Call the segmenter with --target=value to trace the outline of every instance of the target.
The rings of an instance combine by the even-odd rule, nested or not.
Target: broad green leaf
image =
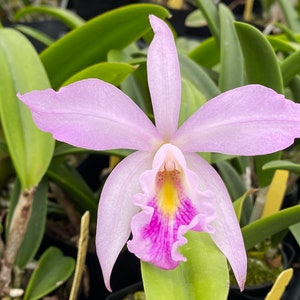
[[[186,55],[192,50],[199,45],[199,41],[195,39],[192,39],[188,37],[180,36],[181,37],[176,37],[176,41],[177,51],[182,54]]]
[[[230,196],[232,200],[233,201],[241,197],[245,192],[246,194],[246,187],[244,182],[243,181],[241,176],[237,171],[230,163],[229,161],[217,161],[216,164],[218,171],[226,186]],[[247,201],[244,206],[240,220],[241,225],[242,224],[247,224],[251,213],[252,207],[251,201]]]
[[[285,35],[288,39],[289,40],[296,43],[298,42],[297,38],[295,34],[291,29],[284,25],[280,23],[276,22],[275,25],[275,26],[279,28],[284,35],[285,33]]]
[[[213,80],[211,79],[202,67],[196,64],[193,60],[188,57],[184,55],[179,54],[179,58],[181,71],[182,76],[189,80],[198,90],[202,93],[206,100],[209,100],[214,97],[221,93],[220,92],[220,91]]]
[[[283,94],[284,91],[283,86],[283,82],[279,65],[276,55],[272,47],[264,35],[256,28],[248,24],[236,21],[235,26],[241,46],[244,57],[246,75],[248,83],[253,83],[260,84],[273,89],[279,93]],[[259,187],[267,186],[271,181],[273,176],[272,172],[266,172],[262,171],[261,166],[271,160],[281,155],[279,151],[278,153],[256,157],[254,159],[256,167],[256,175],[258,179],[258,183]]]
[[[219,161],[228,160],[229,160],[235,157],[234,155],[229,155],[221,153],[211,153],[211,163],[215,163]]]
[[[170,300],[188,300],[207,299],[222,300],[227,299],[229,284],[229,276],[227,262],[225,257],[213,242],[208,234],[203,232],[199,232],[189,231],[186,236],[189,242],[180,249],[180,252],[187,258],[187,262],[181,262],[179,266],[172,270],[163,270],[151,264],[143,262],[141,263],[142,269],[142,274],[144,287],[147,300]]]
[[[210,37],[201,42],[198,46],[191,51],[189,52],[188,56],[194,61],[200,65],[204,67],[211,68],[217,64],[220,60],[220,50],[214,37]]]
[[[274,170],[269,169],[264,169],[263,166],[269,162],[275,160],[280,159],[281,155],[281,152],[276,152],[266,155],[259,155],[254,157],[254,161],[255,171],[257,182],[259,186],[260,187],[264,187],[268,186],[271,182],[274,175]]]
[[[252,194],[257,190],[252,189],[247,191],[239,198],[233,202],[233,206],[238,220],[241,221],[243,210],[244,205],[245,201],[249,200],[248,196]]]
[[[269,35],[267,36],[266,37],[268,41],[269,41],[272,46],[272,47],[274,50],[275,51],[292,52],[298,50],[299,50],[300,45],[297,43],[290,42],[278,37],[279,36],[273,36]]]
[[[89,150],[83,148],[75,147],[65,143],[61,143],[57,142],[57,145],[54,152],[54,157],[64,156],[72,154],[76,154],[84,153],[82,154],[91,153],[102,153],[108,155],[113,155],[122,157],[126,157],[127,156],[133,152],[133,150],[123,149],[115,149],[103,151],[102,152]]]
[[[98,202],[97,196],[96,196],[82,178],[75,168],[64,163],[57,159],[52,161],[52,162],[47,171],[47,175],[56,183],[62,188],[71,198],[74,204],[83,212],[87,210],[90,211],[92,219],[95,221]]]
[[[220,21],[220,46],[221,52],[220,66],[219,87],[221,91],[225,91],[244,85],[244,65],[242,52],[240,46],[235,29],[233,24],[234,20],[233,16],[231,12],[228,7],[220,3],[219,7]]]
[[[154,14],[161,18],[165,18],[169,16],[168,10],[160,6],[152,4],[133,4],[116,9],[103,14],[87,22],[83,25],[73,30],[54,43],[43,51],[40,56],[50,78],[53,88],[57,88],[72,75],[92,65],[106,60],[107,52],[112,49],[122,49],[142,36],[150,29],[149,14]]]
[[[203,26],[207,24],[206,20],[202,12],[198,8],[190,13],[189,14],[185,20],[185,25],[189,27],[199,27]]]
[[[291,225],[289,228],[291,232],[295,238],[297,242],[299,245],[300,247],[300,223],[296,223],[298,224]]]
[[[288,26],[292,31],[300,33],[300,26],[299,17],[293,3],[293,1],[279,0],[278,1],[281,7],[285,17],[285,21],[287,22]]]
[[[283,93],[283,84],[280,69],[276,55],[272,47],[265,36],[257,29],[253,26],[245,23],[239,22],[235,22],[235,26],[241,46],[242,51],[244,56],[246,75],[249,83],[253,83],[260,84],[273,89],[279,93]]]
[[[146,114],[152,114],[152,107],[150,95],[148,87],[147,76],[146,62],[145,60],[139,63],[139,67],[122,82],[120,86],[123,92],[131,98]]]
[[[195,0],[196,4],[202,12],[208,24],[208,26],[212,34],[216,39],[219,43],[220,35],[220,29],[219,16],[218,12],[217,7],[212,0]]]
[[[299,50],[295,52],[286,57],[280,64],[282,75],[284,85],[287,85],[293,77],[300,73],[300,66],[299,62],[300,56],[300,50]]]
[[[97,78],[110,83],[117,86],[131,73],[136,70],[136,67],[128,64],[122,63],[114,63],[104,62],[97,64],[93,65],[75,74],[66,80],[61,86],[64,86],[77,81],[89,78]]]
[[[290,81],[288,85],[288,90],[286,91],[290,92],[290,94],[286,94],[286,96],[288,99],[292,99],[294,102],[299,103],[300,103],[300,77],[299,75],[295,75]]]
[[[44,235],[46,221],[47,211],[48,189],[48,184],[47,180],[42,180],[39,184],[35,193],[33,203],[31,216],[29,222],[25,236],[15,261],[15,265],[19,267],[20,269],[24,269],[29,262],[33,259],[36,253],[39,248],[41,242]]]
[[[79,27],[85,23],[86,22],[82,18],[71,11],[70,10],[56,7],[48,6],[28,5],[18,10],[14,16],[14,22],[18,21],[23,17],[28,15],[29,14],[44,14],[54,16],[65,24],[70,28],[73,29]]]
[[[54,39],[43,32],[36,29],[32,27],[24,25],[15,25],[16,30],[17,29],[28,36],[31,37],[47,46],[51,45],[54,41]]]
[[[49,247],[42,255],[38,262],[38,268],[35,269],[31,277],[24,295],[24,300],[35,300],[40,299],[47,295],[52,291],[59,287],[62,284],[70,277],[73,272],[75,266],[75,262],[73,258],[62,255],[64,254],[57,248],[53,247]]]
[[[278,170],[276,169],[287,170],[293,172],[300,175],[300,164],[295,163],[290,161],[284,160],[276,160],[269,162],[262,166],[263,170]]]
[[[241,177],[228,161],[217,161],[216,164],[218,171],[224,182],[228,190],[231,197],[231,199],[237,199],[243,195],[246,191],[245,185]]]
[[[272,215],[255,221],[247,225],[242,228],[242,232],[245,244],[247,251],[257,244],[261,242],[272,235],[281,231],[289,228],[289,226],[293,225],[300,222],[300,205],[297,205],[290,208],[284,209]]]
[[[182,93],[181,100],[180,113],[178,125],[180,126],[189,117],[201,106],[206,102],[206,100],[204,96],[194,85],[194,84],[184,77],[182,75]]]
[[[0,83],[0,110],[2,125],[10,155],[23,189],[37,185],[47,169],[51,159],[54,147],[54,141],[50,134],[41,131],[37,128],[32,119],[30,110],[17,98],[16,94],[19,92],[22,94],[37,89],[45,89],[50,87],[47,75],[39,58],[36,52],[29,41],[20,33],[13,29],[0,29]]]

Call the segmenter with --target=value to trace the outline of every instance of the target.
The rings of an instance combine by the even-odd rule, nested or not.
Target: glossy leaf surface
[[[251,223],[247,225],[242,228],[242,232],[244,239],[246,249],[248,250],[260,242],[264,240],[274,234],[280,232],[285,229],[289,228],[289,226],[300,223],[300,205],[298,205],[293,207],[282,210],[272,215],[258,220]]]
[[[149,14],[153,14],[161,18],[165,18],[169,16],[168,10],[160,6],[149,4],[135,4],[121,7],[103,14],[87,22],[83,25],[67,34],[42,52],[41,57],[46,69],[53,87],[56,89],[65,81],[74,74],[94,64],[105,61],[108,51],[112,49],[122,49],[139,38],[150,29]]]
[[[97,78],[110,83],[117,86],[131,73],[135,71],[136,67],[128,64],[122,63],[114,63],[105,62],[96,64],[83,70],[72,76],[66,81],[62,84],[64,86],[77,81],[89,78]]]
[[[264,35],[257,29],[251,25],[245,23],[239,22],[235,22],[235,26],[241,46],[242,51],[244,56],[245,67],[248,83],[255,83],[260,84],[273,89],[279,93],[283,93],[283,86],[281,74],[279,66],[276,55],[272,47]]]
[[[56,7],[46,6],[32,5],[28,5],[17,11],[15,15],[14,16],[14,21],[18,21],[23,17],[29,14],[34,14],[38,13],[39,14],[50,15],[57,18],[58,19],[64,23],[70,28],[73,29],[78,27],[84,24],[86,22],[82,18],[71,11],[69,10]]]
[[[53,247],[49,247],[43,254],[40,259],[38,263],[38,268],[36,268],[31,277],[29,282],[24,296],[24,300],[35,300],[40,299],[45,296],[52,291],[62,284],[69,278],[73,271],[75,266],[75,262],[73,258],[64,256],[62,252],[57,248]]]
[[[181,248],[181,253],[187,257],[187,261],[182,263],[175,269],[166,271],[147,263],[142,262],[142,273],[145,292],[148,300],[167,300],[171,299],[176,300],[186,300],[207,299],[222,300],[227,298],[229,283],[228,266],[224,256],[213,242],[208,234],[191,231],[186,234],[189,242]]]
[[[209,0],[195,0],[196,4],[202,12],[208,24],[208,26],[210,30],[216,39],[218,41],[219,41],[220,35],[220,26],[218,13],[217,8],[213,1]]]
[[[50,87],[47,75],[37,54],[28,40],[21,34],[13,29],[0,29],[0,67],[1,71],[0,76],[0,109],[2,125],[10,155],[19,178],[23,189],[37,185],[44,174],[51,160],[54,147],[54,141],[50,134],[41,131],[37,128],[32,119],[30,110],[17,98],[16,94],[19,92],[22,94],[37,89],[45,89]]]
[[[217,64],[220,60],[220,50],[214,37],[211,37],[206,39],[202,42],[199,45],[189,52],[188,56],[200,65],[204,67],[211,68]]]
[[[96,214],[98,203],[98,199],[89,187],[82,178],[78,172],[75,168],[64,163],[60,162],[60,160],[53,160],[47,171],[47,175],[65,191],[72,199],[77,208],[83,212],[89,210],[91,214],[91,217],[94,221]]]
[[[225,91],[244,85],[244,78],[243,57],[242,53],[235,29],[233,24],[234,20],[233,16],[230,10],[225,5],[221,4],[219,5],[220,25],[220,45],[221,53],[220,66],[219,87],[221,91]]]
[[[264,35],[256,28],[246,23],[236,22],[235,26],[241,46],[244,57],[246,75],[248,83],[257,83],[273,89],[279,93],[283,94],[283,82],[279,65],[276,55],[272,47]],[[262,165],[273,159],[280,156],[279,151],[278,153],[256,157],[255,156],[256,174],[258,178],[258,185],[261,187],[267,186],[271,181],[273,176],[273,172],[264,172],[261,168]]]

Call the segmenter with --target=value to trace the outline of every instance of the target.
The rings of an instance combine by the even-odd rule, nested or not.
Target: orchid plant
[[[99,151],[122,148],[136,150],[117,165],[111,173],[103,188],[99,202],[96,241],[97,252],[106,286],[110,290],[110,276],[117,257],[125,244],[143,262],[164,270],[176,269],[185,264],[189,257],[185,257],[181,251],[205,232],[209,234],[216,245],[228,260],[235,275],[240,289],[243,290],[246,277],[247,258],[242,235],[230,198],[224,184],[216,171],[198,152],[215,152],[233,155],[260,155],[274,152],[285,148],[292,144],[295,138],[300,136],[300,106],[269,88],[256,84],[241,86],[222,93],[204,104],[178,128],[181,96],[181,78],[177,52],[172,33],[167,24],[156,16],[150,15],[149,19],[154,33],[154,37],[148,50],[147,61],[148,82],[152,103],[155,125],[130,98],[113,85],[97,79],[87,79],[76,82],[62,88],[57,92],[51,89],[32,91],[18,96],[31,110],[34,121],[41,130],[52,133],[54,138],[75,146]],[[190,231],[198,232],[190,237],[188,243],[185,236]],[[201,257],[201,249],[196,249],[198,257]],[[210,268],[209,264],[204,268]]]

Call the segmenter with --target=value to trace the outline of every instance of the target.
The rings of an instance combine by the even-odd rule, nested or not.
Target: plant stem
[[[32,209],[33,198],[36,188],[34,187],[21,192],[18,202],[15,208],[10,227],[5,247],[4,254],[3,258],[1,262],[0,281],[0,296],[2,297],[8,295],[9,292],[12,274],[12,268],[13,270],[15,260],[19,250],[24,238],[30,218]]]

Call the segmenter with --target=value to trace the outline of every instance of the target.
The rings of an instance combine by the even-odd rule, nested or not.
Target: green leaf
[[[241,46],[242,51],[244,56],[246,75],[249,83],[253,83],[260,84],[273,89],[279,93],[283,93],[283,83],[280,69],[276,55],[272,47],[266,37],[257,29],[253,26],[245,23],[239,22],[235,22],[235,26]]]
[[[54,41],[54,39],[43,32],[29,26],[23,25],[16,25],[15,28],[17,29],[28,36],[33,38],[47,46],[51,45]]]
[[[69,195],[76,206],[83,212],[87,210],[90,211],[92,220],[95,220],[96,216],[98,201],[96,196],[85,182],[78,172],[73,167],[66,164],[57,159],[53,160],[47,171],[47,175],[65,191]]]
[[[185,235],[188,239],[188,243],[180,248],[180,252],[187,258],[187,262],[181,262],[178,267],[172,270],[163,270],[151,264],[143,262],[141,263],[142,269],[142,274],[144,287],[147,300],[170,300],[184,300],[209,299],[220,300],[227,299],[229,284],[229,278],[227,262],[225,257],[213,242],[208,234],[203,232],[198,232],[190,231]]]
[[[207,74],[203,68],[195,63],[193,60],[188,57],[184,55],[179,54],[179,58],[181,71],[182,76],[189,80],[198,90],[202,93],[206,100],[208,100],[220,94],[220,91],[214,82]]]
[[[2,124],[6,142],[15,168],[22,185],[22,189],[24,189],[37,185],[46,171],[51,159],[54,147],[54,140],[50,134],[40,131],[33,122],[30,110],[15,96],[19,91],[21,94],[37,89],[45,89],[50,87],[46,73],[38,56],[31,44],[22,34],[13,29],[4,28],[0,30],[0,67],[1,71],[0,76],[0,111]]]
[[[122,82],[120,86],[121,86],[122,91],[132,99],[146,114],[153,114],[151,100],[149,91],[148,87],[147,76],[146,62],[145,60],[139,63],[139,67]]]
[[[201,106],[206,102],[206,100],[204,96],[189,80],[182,76],[182,93],[181,100],[180,113],[179,120],[178,124],[179,126]]]
[[[221,91],[225,91],[244,85],[244,65],[242,52],[240,46],[235,29],[233,23],[234,19],[230,10],[225,5],[221,4],[219,5],[220,21],[220,45],[221,53],[220,68],[219,87]]]
[[[212,34],[216,39],[218,42],[220,38],[220,30],[219,15],[216,6],[212,0],[195,0],[196,4],[200,9],[205,17],[206,20],[208,24],[208,26]]]
[[[296,173],[296,174],[300,174],[300,164],[293,163],[293,162],[285,160],[276,160],[269,162],[264,165],[263,165],[262,169],[265,170],[278,170],[276,169],[287,170]]]
[[[185,25],[188,27],[200,27],[206,25],[206,20],[202,12],[198,8],[190,13],[189,14],[185,20]]]
[[[295,8],[293,4],[293,1],[279,0],[278,1],[284,14],[285,20],[287,22],[288,26],[291,30],[296,32],[300,32],[300,26],[299,17]]]
[[[228,190],[231,197],[231,199],[237,199],[243,195],[246,191],[245,185],[241,177],[228,161],[217,161],[216,164],[218,171],[224,182]]]
[[[65,24],[70,28],[73,29],[79,27],[85,23],[85,20],[71,11],[66,9],[56,7],[48,6],[34,6],[28,5],[18,10],[14,16],[14,22],[18,21],[23,17],[28,15],[29,14],[44,14],[54,16]]]
[[[169,16],[168,10],[160,6],[152,4],[133,4],[116,9],[103,14],[87,22],[83,25],[65,35],[43,51],[40,56],[44,64],[54,89],[58,88],[66,80],[74,74],[92,65],[106,60],[107,52],[112,49],[122,49],[139,38],[150,29],[149,14],[154,14],[161,18],[165,18]]]
[[[261,242],[272,235],[286,229],[290,226],[300,222],[300,205],[297,205],[290,208],[284,209],[267,217],[257,220],[247,225],[242,228],[242,232],[245,244],[247,251],[257,244]]]
[[[285,85],[287,85],[293,77],[297,75],[300,71],[299,61],[300,57],[300,50],[297,51],[291,54],[286,58],[282,61],[280,66],[281,68],[282,76],[284,84]]]
[[[58,249],[54,247],[49,247],[43,254],[38,262],[38,268],[35,269],[31,277],[29,282],[24,296],[24,300],[35,300],[40,299],[48,294],[52,291],[56,289],[60,285],[66,281],[71,275],[73,271],[75,266],[75,262],[73,258],[64,256],[62,252]]]
[[[220,50],[214,37],[211,37],[206,39],[202,42],[195,48],[191,51],[189,52],[188,56],[194,61],[200,65],[204,67],[211,68],[217,64],[220,60]]]
[[[89,67],[75,74],[66,80],[61,86],[64,86],[77,81],[89,78],[97,78],[110,83],[117,86],[131,73],[136,70],[136,67],[128,64],[122,63],[112,63],[105,62],[96,64]]]
[[[46,221],[47,211],[48,189],[48,184],[47,180],[42,180],[38,186],[36,191],[34,197],[31,216],[29,222],[25,236],[15,261],[15,265],[19,267],[20,269],[24,269],[29,262],[33,259],[41,243],[44,234]]]
[[[236,214],[239,221],[241,221],[243,211],[243,207],[245,202],[249,196],[250,195],[256,191],[254,190],[250,190],[248,191],[247,191],[239,198],[233,202],[233,206]]]
[[[300,103],[300,76],[298,75],[297,75],[291,79],[288,85],[288,90],[286,91],[290,92],[290,95],[286,95],[287,98],[292,100],[297,103]]]
[[[276,22],[274,25],[279,28],[284,35],[291,41],[297,43],[298,41],[296,36],[295,33],[286,26],[280,23]]]
[[[269,41],[272,46],[272,47],[274,50],[275,51],[292,52],[296,50],[299,50],[299,44],[284,40],[285,39],[278,37],[280,36],[273,36],[269,35],[267,36],[266,37],[268,41]]]
[[[264,165],[271,161],[275,160],[280,159],[282,153],[280,152],[276,152],[266,155],[258,155],[254,157],[254,161],[255,171],[257,182],[259,186],[260,187],[264,187],[268,186],[271,182],[273,178],[274,174],[275,171],[270,169],[268,170],[263,168]]]
[[[253,83],[260,84],[273,89],[279,93],[283,94],[284,91],[283,86],[283,82],[279,65],[276,55],[272,47],[264,35],[257,29],[251,25],[244,23],[236,22],[235,25],[238,36],[244,57],[246,74],[248,83]],[[280,156],[280,151],[279,153],[256,157],[254,158],[256,166],[256,174],[258,178],[258,183],[259,187],[267,186],[271,181],[273,176],[272,172],[263,172],[260,166],[266,163],[276,157]]]
[[[295,238],[297,242],[299,245],[300,247],[300,223],[296,223],[298,224],[291,225],[289,228],[291,232]]]
[[[133,150],[123,149],[115,149],[103,151],[96,151],[88,150],[84,148],[75,147],[68,144],[64,143],[57,142],[57,145],[54,152],[54,157],[64,156],[72,154],[76,154],[84,153],[82,154],[91,153],[98,153],[98,154],[102,153],[108,155],[113,155],[122,157],[126,157],[127,156],[133,152]]]

